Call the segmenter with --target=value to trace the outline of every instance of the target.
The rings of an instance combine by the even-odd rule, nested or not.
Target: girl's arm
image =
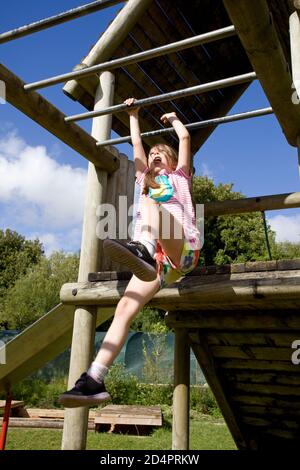
[[[130,131],[133,149],[133,153],[135,166],[135,170],[136,178],[138,179],[144,171],[147,166],[147,159],[142,142],[140,133],[139,120],[138,111],[139,113],[139,107],[131,110],[130,107],[135,102],[135,98],[128,98],[125,102],[129,108],[127,111],[129,115],[130,123]]]
[[[175,112],[164,114],[161,118],[162,122],[165,123],[169,122],[174,128],[179,139],[178,162],[177,169],[180,168],[189,176],[190,170],[191,152],[190,139],[190,135],[184,124],[180,121]]]

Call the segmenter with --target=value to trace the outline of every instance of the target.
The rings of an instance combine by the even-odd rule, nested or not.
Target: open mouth
[[[155,157],[154,161],[153,159],[154,164],[161,163],[161,158],[159,157]]]

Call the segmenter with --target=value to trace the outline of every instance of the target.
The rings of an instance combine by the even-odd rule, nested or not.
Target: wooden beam
[[[300,106],[293,104],[292,99],[292,78],[289,71],[289,67],[274,25],[270,13],[266,0],[238,0],[224,0],[224,4],[232,22],[236,28],[237,33],[248,56],[281,126],[288,141],[292,146],[297,146],[297,138],[300,133]]]
[[[161,290],[154,296],[149,305],[167,310],[192,310],[237,309],[252,310],[256,308],[266,309],[285,308],[297,309],[300,305],[300,270],[283,271],[249,272],[240,273],[208,275],[198,276],[187,276],[181,281]],[[69,305],[99,305],[110,307],[117,304],[124,292],[128,282],[124,281],[92,282],[87,282],[63,284],[60,294],[61,302]]]
[[[125,5],[97,42],[83,61],[74,70],[89,67],[110,59],[114,53],[114,52],[122,42],[141,16],[147,9],[153,0],[128,0]],[[85,92],[80,86],[81,80],[71,80],[66,83],[63,89],[64,92],[73,99],[78,101]]]
[[[295,192],[293,193],[289,193],[274,195],[261,196],[232,200],[209,202],[204,204],[204,213],[205,217],[211,216],[230,215],[244,213],[257,212],[269,210],[276,210],[300,207],[300,192]],[[300,149],[300,142],[299,147]]]
[[[280,309],[280,306],[274,307],[274,310],[254,309],[251,311],[245,309],[235,310],[229,307],[227,311],[218,310],[216,306],[214,311],[202,309],[189,311],[185,310],[185,315],[181,315],[180,312],[173,311],[166,316],[166,321],[169,327],[174,328],[187,328],[191,329],[198,328],[202,330],[211,329],[221,331],[228,330],[239,331],[242,329],[247,329],[255,331],[274,331],[279,330],[287,332],[300,328],[300,319],[299,310],[288,310]],[[226,361],[230,359],[223,358],[222,361]]]
[[[112,147],[106,147],[100,150],[96,145],[96,139],[85,132],[82,128],[75,124],[64,122],[65,115],[48,101],[36,92],[24,92],[24,82],[4,66],[0,63],[0,79],[5,83],[6,89],[6,100],[22,112],[47,130],[99,168],[112,174],[119,166],[118,151]]]
[[[74,306],[69,307],[60,304],[54,308],[12,340],[6,344],[6,364],[1,364],[0,371],[0,391],[4,390],[28,376],[61,353],[69,346],[71,341],[74,313]],[[111,308],[107,309],[97,308],[97,326],[104,322],[113,315],[115,309]]]

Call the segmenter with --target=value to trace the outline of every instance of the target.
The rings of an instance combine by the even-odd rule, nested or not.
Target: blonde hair
[[[171,147],[165,144],[160,143],[151,147],[147,159],[153,149],[157,149],[167,157],[168,163],[173,170],[175,170],[178,162],[178,155],[176,151]],[[144,182],[143,192],[142,193],[147,195],[149,192],[149,188],[158,188],[161,186],[155,180],[155,173],[153,168],[145,175]]]

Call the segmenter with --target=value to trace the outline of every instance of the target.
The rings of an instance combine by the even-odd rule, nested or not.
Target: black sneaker
[[[128,267],[130,271],[143,281],[151,282],[157,278],[156,263],[145,246],[141,243],[136,241],[124,242],[117,240],[105,239],[103,246],[104,248],[109,255],[111,259]]]
[[[68,408],[87,406],[91,406],[96,405],[105,401],[110,400],[111,397],[105,388],[104,382],[98,383],[90,376],[84,372],[76,382],[74,387],[70,390],[65,392],[61,395],[60,394],[59,403]]]

